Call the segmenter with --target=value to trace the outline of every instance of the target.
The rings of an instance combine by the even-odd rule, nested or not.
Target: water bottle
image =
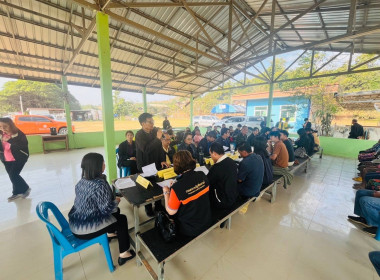
[[[200,165],[203,166],[204,164],[204,154],[203,150],[200,150],[199,155],[199,159],[198,160]]]

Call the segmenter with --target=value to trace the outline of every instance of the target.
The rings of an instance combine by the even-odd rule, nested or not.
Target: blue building
[[[301,96],[296,96],[291,92],[284,92],[277,90],[273,94],[273,101],[271,117],[274,125],[282,118],[289,118],[289,124],[292,128],[288,130],[291,132],[296,132],[298,128],[302,127],[305,118],[309,118],[310,110],[310,100]],[[244,101],[246,105],[246,116],[267,116],[269,92],[259,92],[255,93],[236,95],[232,96],[232,100],[236,103],[243,104]]]

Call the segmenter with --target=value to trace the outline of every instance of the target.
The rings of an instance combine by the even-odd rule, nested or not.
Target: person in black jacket
[[[358,139],[358,138],[363,136],[364,134],[363,126],[362,126],[358,123],[356,119],[353,119],[352,121],[351,130],[349,134],[348,138],[354,139]]]
[[[264,174],[263,181],[261,189],[262,190],[273,182],[273,166],[271,161],[270,156],[267,150],[267,139],[262,136],[258,136],[253,139],[252,143],[254,148],[254,153],[260,156],[262,159],[264,166]]]
[[[293,166],[295,160],[294,149],[294,148],[291,142],[288,138],[289,134],[287,130],[280,130],[280,140],[282,140],[286,147],[288,152],[289,157],[288,166]]]
[[[118,153],[119,158],[118,160],[118,164],[117,164],[119,168],[124,167],[129,167],[130,169],[130,174],[132,175],[137,173],[136,152],[136,144],[133,140],[134,135],[133,131],[129,130],[128,130],[125,135],[126,137],[126,141],[122,142],[119,146]]]
[[[210,198],[211,206],[217,208],[227,209],[231,207],[236,201],[239,195],[237,185],[237,166],[235,162],[224,154],[224,150],[222,145],[215,142],[210,145],[210,153],[211,157],[215,163],[210,169],[207,176],[210,184]]]
[[[312,133],[312,129],[310,128],[306,128],[305,130],[306,132],[307,137],[308,135],[309,141],[309,147],[308,152],[309,150],[310,154],[309,153],[307,154],[312,155],[314,153],[314,149],[315,143],[314,137]]]
[[[169,165],[171,165],[173,162],[173,156],[175,153],[175,151],[173,147],[172,148],[170,144],[171,142],[171,138],[169,134],[168,133],[164,133],[162,139],[162,149],[161,156],[159,162],[165,162]]]
[[[135,140],[136,142],[136,153],[137,165],[138,171],[142,172],[142,167],[153,163],[157,163],[161,157],[162,144],[161,140],[162,136],[162,130],[154,127],[154,123],[153,116],[148,113],[142,113],[139,117],[139,121],[142,128],[136,134]],[[151,203],[145,206],[146,214],[151,217],[155,215],[154,214]],[[159,209],[163,208],[160,201],[156,201],[155,206]],[[161,168],[170,166],[165,162],[160,162]]]
[[[298,148],[303,147],[309,156],[310,155],[311,155],[313,151],[311,150],[310,149],[311,145],[310,144],[310,138],[308,137],[304,128],[300,128],[297,132],[298,136],[299,134],[299,139],[295,141],[296,148]]]
[[[168,121],[167,116],[165,116],[165,120],[163,122],[163,129],[166,130],[170,128],[171,126],[169,120]]]
[[[16,127],[13,121],[9,118],[0,118],[0,139],[1,143],[0,148],[0,159],[3,163],[11,181],[13,186],[13,194],[8,199],[8,201],[11,201],[21,197],[25,198],[29,196],[31,189],[25,181],[20,175],[23,168],[28,159],[29,155],[28,145],[28,141],[24,133]]]
[[[193,159],[197,160],[198,158],[198,154],[196,146],[193,143],[192,134],[190,133],[185,133],[185,135],[182,143],[178,146],[177,151],[181,151],[185,150],[189,151],[193,158]]]
[[[215,131],[210,131],[206,136],[206,137],[201,140],[198,145],[198,154],[204,153],[202,154],[206,157],[209,157],[210,155],[209,150],[211,143],[213,143],[217,138]],[[200,164],[202,164],[201,161]]]
[[[217,138],[216,142],[220,144],[225,147],[227,147],[226,151],[229,151],[230,149],[230,134],[229,129],[225,128],[222,128],[221,131],[221,135]]]

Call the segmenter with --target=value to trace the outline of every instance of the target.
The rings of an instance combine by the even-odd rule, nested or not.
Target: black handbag
[[[162,211],[159,211],[155,220],[155,226],[164,240],[165,242],[169,242],[173,240],[176,236],[176,226],[174,220],[170,218],[168,214]]]

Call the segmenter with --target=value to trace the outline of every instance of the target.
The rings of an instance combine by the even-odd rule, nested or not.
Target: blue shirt
[[[264,165],[261,157],[253,153],[242,160],[239,165],[238,176],[238,180],[243,182],[238,184],[239,191],[240,195],[248,197],[259,196],[260,192],[263,181],[264,171]]]

